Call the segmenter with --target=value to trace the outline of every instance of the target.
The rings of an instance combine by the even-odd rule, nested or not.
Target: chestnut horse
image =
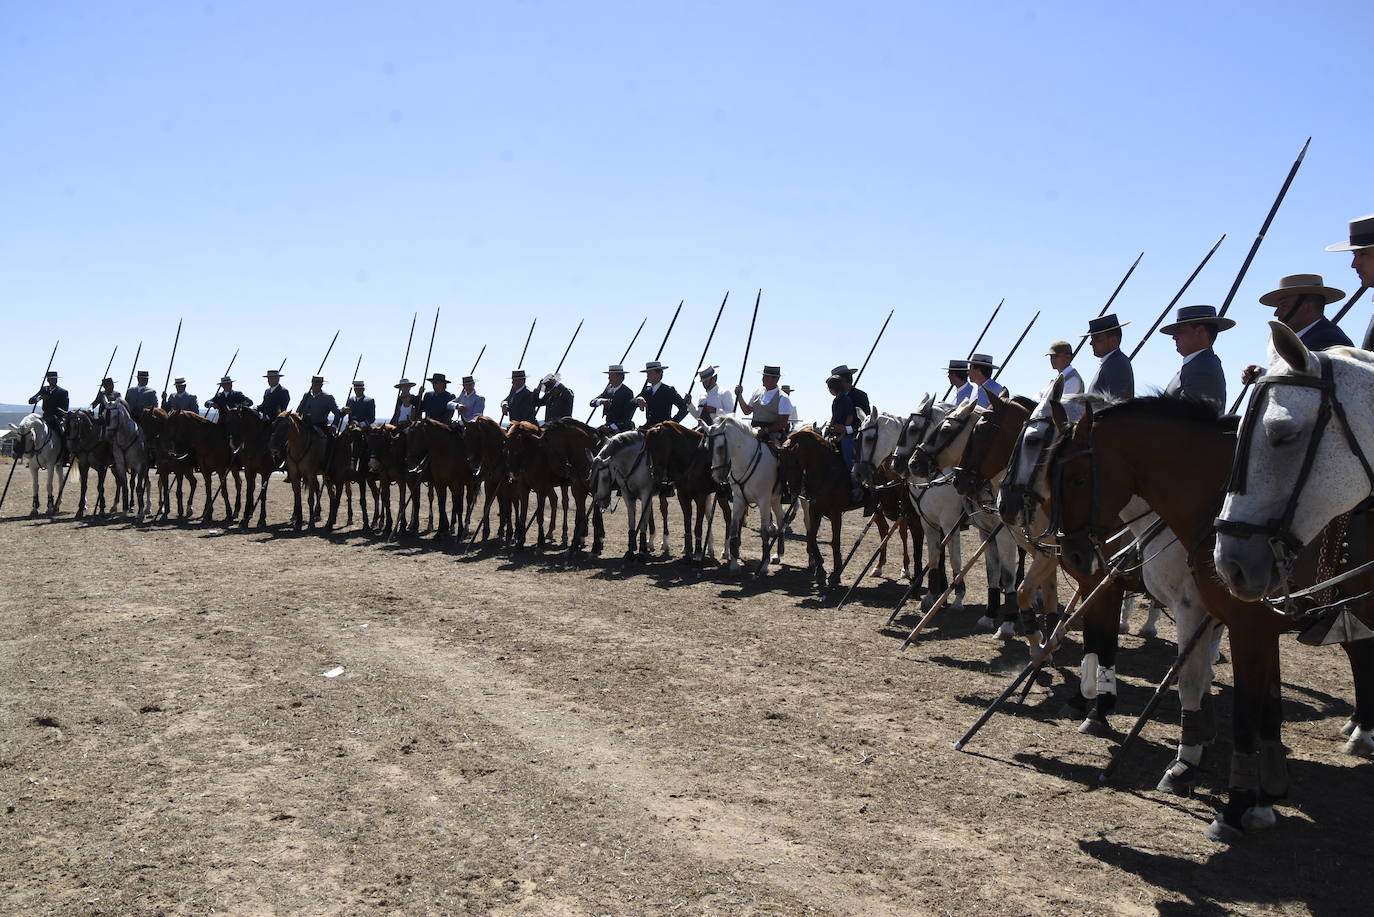
[[[399,517],[404,522],[406,489],[405,484],[405,462],[403,437],[397,427],[389,424],[376,424],[363,429],[366,449],[368,471],[379,489],[373,519],[373,530],[385,536],[390,536],[396,523],[391,504],[391,486],[397,483],[400,502]]]
[[[729,493],[711,477],[711,458],[704,434],[671,421],[664,421],[649,428],[645,435],[645,445],[652,470],[661,491],[670,485],[675,488],[684,520],[684,558],[698,563],[715,556],[709,525],[703,540],[703,524],[707,519],[713,503],[720,507],[726,531],[730,529],[731,509]],[[695,525],[692,517],[695,508]]]
[[[536,551],[546,546],[543,512],[546,500],[551,503],[550,534],[555,526],[557,509],[556,480],[549,463],[545,459],[542,430],[533,423],[522,421],[511,424],[506,433],[507,444],[506,458],[514,507],[515,550],[523,550],[528,527],[530,491],[534,492],[537,498],[535,517],[537,528]]]
[[[326,434],[316,429],[295,412],[282,412],[270,423],[269,446],[273,459],[279,466],[284,464],[293,492],[292,526],[298,532],[305,523],[302,502],[302,484],[307,488],[309,513],[308,529],[314,530],[320,513],[321,487],[320,476],[325,470],[328,447]],[[331,499],[337,507],[337,492],[332,490],[333,485],[326,482],[326,487],[331,489]]]
[[[246,529],[251,525],[254,509],[258,510],[258,526],[266,527],[266,495],[271,475],[279,466],[270,449],[270,425],[256,409],[241,405],[221,410],[220,421],[228,431],[247,484],[247,498],[240,527]]]
[[[105,490],[105,476],[113,461],[109,444],[104,440],[91,412],[85,409],[68,412],[65,417],[66,447],[73,463],[79,467],[80,481],[80,493],[75,518],[84,518],[87,508],[88,472],[94,470],[97,478],[97,496],[94,514],[102,514],[106,511]],[[194,477],[191,485],[194,489]]]
[[[431,418],[425,418],[409,424],[401,434],[406,444],[405,463],[407,471],[414,476],[411,483],[414,519],[418,527],[419,486],[422,480],[431,484],[438,497],[439,521],[435,534],[436,540],[462,533],[464,529],[464,498],[468,490],[476,486],[476,479],[470,467],[462,433],[444,422]],[[448,509],[450,495],[453,509],[451,526]]]
[[[464,424],[463,435],[467,450],[470,467],[483,486],[485,495],[481,523],[482,539],[487,540],[491,536],[490,515],[493,502],[497,502],[499,515],[496,537],[503,543],[514,538],[511,522],[511,491],[506,451],[507,443],[505,432],[497,422],[486,416],[479,416]]]
[[[1235,418],[1219,418],[1213,406],[1174,397],[1138,398],[1094,413],[1089,407],[1069,438],[1058,446],[1053,468],[1052,511],[1059,516],[1064,563],[1082,569],[1098,568],[1103,551],[1102,534],[1120,525],[1117,521],[1133,497],[1142,498],[1186,548],[1194,580],[1208,611],[1229,628],[1234,683],[1233,740],[1229,800],[1208,829],[1208,837],[1232,843],[1248,829],[1274,824],[1273,803],[1287,795],[1288,777],[1281,735],[1282,718],[1278,636],[1296,628],[1300,619],[1283,613],[1264,602],[1249,602],[1236,598],[1224,587],[1213,566],[1213,519],[1220,508],[1235,449]],[[1374,640],[1345,645],[1356,681],[1356,717],[1366,722],[1374,708]],[[1369,619],[1367,603],[1354,598],[1374,587],[1374,575],[1367,573],[1335,588],[1350,598],[1363,618]]]
[[[211,475],[217,475],[220,482],[219,493],[223,495],[227,522],[233,522],[240,508],[242,481],[239,471],[234,464],[233,451],[225,428],[197,414],[186,411],[175,411],[168,415],[166,442],[178,461],[191,462],[203,478],[205,501],[200,520],[201,525],[213,522],[213,503],[217,495],[211,484]],[[231,473],[235,484],[235,500],[231,508],[227,490],[227,478]]]
[[[563,492],[563,526],[564,544],[568,545],[571,554],[580,554],[585,550],[588,527],[588,503],[591,492],[590,485],[592,458],[602,438],[594,427],[570,417],[547,422],[542,429],[543,458],[557,487]],[[567,539],[567,520],[569,491],[574,505],[574,522],[571,544]],[[604,537],[604,528],[599,528],[600,533]],[[600,527],[601,520],[598,513],[597,522]]]

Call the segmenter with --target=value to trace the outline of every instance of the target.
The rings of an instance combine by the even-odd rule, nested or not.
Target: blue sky
[[[487,344],[478,375],[488,396],[503,392],[532,317],[540,320],[524,367],[535,375],[553,368],[579,318],[587,321],[562,373],[582,401],[592,396],[642,318],[650,319],[627,364],[652,359],[677,301],[687,302],[662,358],[685,389],[723,292],[732,294],[709,358],[735,384],[756,289],[764,289],[747,382],[764,362],[782,363],[806,418],[823,413],[823,377],[836,362],[860,363],[890,308],[897,312],[863,382],[879,409],[909,411],[926,390],[944,391],[943,363],[965,353],[999,298],[1007,301],[983,348],[1001,358],[1037,308],[1044,313],[1002,380],[1032,394],[1047,380],[1046,344],[1080,334],[1140,250],[1146,257],[1117,302],[1131,348],[1219,234],[1230,236],[1181,304],[1221,302],[1302,140],[1314,136],[1309,155],[1230,312],[1241,324],[1217,344],[1230,377],[1263,354],[1269,311],[1255,303],[1285,273],[1318,272],[1347,292],[1357,286],[1347,256],[1323,253],[1353,218],[1371,211],[1366,63],[1374,9],[1326,3],[1217,4],[631,3],[114,3],[7,3],[0,12],[0,130],[0,295],[12,334],[0,372],[0,401],[21,401],[34,391],[55,336],[65,385],[92,394],[113,346],[121,386],[136,346],[161,387],[178,317],[186,319],[175,371],[207,394],[237,346],[236,378],[256,397],[263,369],[288,357],[287,386],[299,393],[336,329],[343,329],[325,372],[340,392],[361,352],[362,374],[377,393],[398,377],[412,313],[420,314],[408,375],[419,377],[435,308],[443,308],[431,368],[460,376]],[[1169,339],[1157,334],[1137,359],[1137,387],[1164,386],[1178,364]],[[1372,309],[1366,302],[1346,321],[1357,338]]]

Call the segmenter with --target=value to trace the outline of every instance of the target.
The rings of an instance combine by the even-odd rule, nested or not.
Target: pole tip
[[[954,742],[952,747],[956,751],[962,751],[964,747],[964,743],[962,739],[958,741]]]

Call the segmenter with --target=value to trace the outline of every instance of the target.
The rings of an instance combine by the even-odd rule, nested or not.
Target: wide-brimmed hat
[[[526,379],[526,372],[522,369],[518,369],[513,371],[512,370],[510,377],[512,380],[517,379]]]
[[[475,384],[475,377],[471,375],[467,375],[461,378],[461,384]]]
[[[856,371],[845,364],[840,364],[839,366],[832,368],[831,375],[843,376],[848,375],[853,375]]]
[[[779,388],[784,394],[789,394],[794,390],[792,386],[788,385],[780,385]]]
[[[1218,316],[1215,307],[1210,305],[1192,305],[1178,308],[1175,321],[1158,329],[1161,334],[1172,334],[1183,326],[1190,324],[1200,324],[1214,326],[1218,332],[1230,329],[1235,326],[1236,322],[1226,317]]]
[[[1071,345],[1066,341],[1054,341],[1049,347],[1046,356],[1057,355],[1072,355],[1073,349]]]
[[[948,361],[947,371],[966,373],[969,366],[969,361],[964,359],[952,359]]]
[[[664,371],[669,367],[656,360],[652,361],[647,361],[644,369],[640,371],[646,373],[652,370]]]
[[[561,377],[560,374],[551,372],[546,374],[541,378],[540,383],[541,386],[549,384],[550,382],[557,383],[561,381]]]
[[[173,381],[173,385],[183,385],[187,384],[185,377],[176,377]]]
[[[102,381],[101,384],[103,386],[106,384],[113,386],[114,382],[114,378],[106,376]]]
[[[317,383],[323,385],[327,380],[321,375],[311,375],[311,383],[312,385]]]
[[[704,380],[716,376],[719,367],[715,365],[704,365],[697,372],[698,377]]]
[[[221,384],[232,384],[234,380],[230,377],[226,375],[226,376],[222,377],[220,381]]]
[[[764,365],[762,371],[762,375],[779,377],[782,375],[780,366],[774,365]]]
[[[264,378],[275,376],[280,377],[281,373],[278,369],[273,369],[269,368],[264,375]]]
[[[399,390],[406,388],[413,387],[415,383],[412,382],[406,378],[403,378],[393,387]]]
[[[1088,332],[1080,337],[1090,337],[1094,334],[1121,329],[1130,322],[1120,322],[1114,313],[1089,320]]]
[[[365,387],[365,382],[362,380],[353,380],[352,385],[354,387]]]
[[[136,372],[136,377],[147,377],[149,374],[149,372],[145,370],[141,370]]]
[[[444,373],[436,372],[432,376],[425,380],[426,381],[432,383],[442,383],[447,384],[447,379]]]
[[[993,369],[1000,368],[993,361],[993,356],[981,353],[973,353],[968,361],[969,366],[987,367]]]
[[[626,372],[622,364],[611,364],[606,371],[603,372],[606,374],[619,374],[624,375]]]
[[[1259,297],[1259,303],[1273,307],[1283,298],[1293,295],[1310,295],[1324,297],[1324,304],[1331,304],[1344,298],[1345,294],[1342,290],[1325,286],[1321,274],[1296,274],[1282,277],[1278,288]]]
[[[1354,251],[1374,246],[1374,214],[1349,221],[1349,240],[1328,246],[1324,249],[1331,252]]]

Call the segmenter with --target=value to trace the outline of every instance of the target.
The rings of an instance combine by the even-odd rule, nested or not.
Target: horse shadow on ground
[[[1239,907],[1271,907],[1284,904],[1300,904],[1321,917],[1368,912],[1368,900],[1374,888],[1374,856],[1366,842],[1367,827],[1374,814],[1374,802],[1368,792],[1368,775],[1366,767],[1341,767],[1320,761],[1290,760],[1292,804],[1278,805],[1279,822],[1273,829],[1250,832],[1239,844],[1218,847],[1202,864],[1185,857],[1140,848],[1111,839],[1109,830],[1100,831],[1095,839],[1078,841],[1081,851],[1106,865],[1133,873],[1155,887],[1185,899],[1157,904],[1160,915],[1231,914]]]

